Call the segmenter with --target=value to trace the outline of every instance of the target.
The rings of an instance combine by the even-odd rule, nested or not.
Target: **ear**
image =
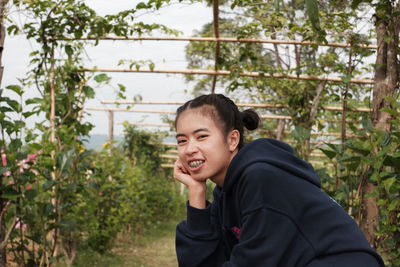
[[[234,152],[238,147],[240,140],[240,135],[239,131],[235,129],[236,130],[232,130],[228,135],[227,140],[229,146],[229,150],[232,152]]]

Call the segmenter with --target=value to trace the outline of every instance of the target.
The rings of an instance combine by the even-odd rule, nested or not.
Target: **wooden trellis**
[[[218,64],[218,59],[220,56],[220,43],[223,42],[271,44],[275,46],[280,44],[293,45],[312,45],[345,48],[352,48],[354,45],[347,43],[323,43],[308,41],[286,40],[277,40],[271,37],[271,40],[261,39],[237,38],[224,38],[220,37],[219,28],[219,0],[213,0],[213,23],[214,37],[116,37],[84,38],[57,38],[58,40],[69,41],[107,40],[118,41],[178,41],[201,42],[215,42],[214,70],[202,70],[188,69],[180,70],[158,69],[142,69],[138,68],[132,69],[89,68],[84,68],[79,71],[86,72],[130,73],[184,74],[185,75],[208,75],[212,76],[212,84],[211,93],[214,93],[218,76],[226,76],[231,75],[231,71],[220,70]],[[304,75],[296,75],[280,73],[252,72],[243,72],[238,75],[243,77],[262,78],[277,78],[340,83],[344,82],[342,78],[338,77],[331,77]],[[148,110],[128,108],[106,108],[92,107],[85,110],[98,111],[106,111],[109,115],[109,140],[113,140],[114,112],[122,112],[149,113],[170,115],[175,114],[175,111],[156,110]],[[292,116],[271,114],[262,114],[260,119],[275,119],[279,120],[278,127],[276,131],[278,139],[283,138],[283,135],[289,133],[284,130],[286,120],[292,120]],[[151,102],[119,101],[102,101],[101,104],[154,105],[180,105],[184,102]],[[347,111],[356,112],[371,112],[371,108],[352,108],[333,106],[320,107],[327,111],[334,111],[343,112],[343,117]],[[241,107],[246,107],[270,109],[286,109],[290,106],[279,104],[256,104],[238,103],[237,105]],[[358,78],[353,78],[345,84],[351,84],[372,85],[375,83],[373,79]],[[127,122],[136,126],[155,127],[170,127],[170,124],[133,123]],[[312,133],[312,135],[323,136],[342,136],[342,140],[347,136],[354,136],[354,135],[343,133]],[[358,47],[365,49],[376,50],[378,46],[372,45],[359,45]],[[346,119],[340,120],[325,120],[332,122],[340,122],[344,123]],[[165,144],[174,146],[176,144]]]

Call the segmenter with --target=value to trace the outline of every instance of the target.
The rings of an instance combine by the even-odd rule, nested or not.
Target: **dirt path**
[[[174,267],[178,266],[175,251],[175,226],[176,222],[172,222],[165,225],[163,225],[147,234],[135,240],[131,241],[113,249],[112,253],[124,261],[122,266],[143,267]]]

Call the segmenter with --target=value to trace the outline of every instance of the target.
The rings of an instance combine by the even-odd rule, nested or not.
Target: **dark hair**
[[[175,122],[175,129],[178,120],[181,113],[188,109],[198,108],[205,106],[210,106],[210,109],[204,109],[204,112],[207,112],[216,121],[223,125],[222,129],[225,136],[232,130],[238,130],[240,134],[240,139],[238,147],[239,149],[243,147],[244,140],[243,131],[243,126],[249,130],[253,130],[257,128],[259,124],[260,119],[258,115],[254,110],[250,109],[245,110],[241,112],[233,101],[227,97],[221,94],[211,94],[207,95],[202,95],[191,100],[187,102],[183,105],[177,109],[176,117]]]

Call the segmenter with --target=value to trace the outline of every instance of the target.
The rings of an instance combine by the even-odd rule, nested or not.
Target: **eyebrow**
[[[194,134],[195,134],[202,131],[206,131],[209,132],[209,129],[207,128],[200,128],[195,130],[191,133]],[[185,134],[179,133],[177,135],[176,133],[176,138],[183,137],[181,136],[186,136]]]

